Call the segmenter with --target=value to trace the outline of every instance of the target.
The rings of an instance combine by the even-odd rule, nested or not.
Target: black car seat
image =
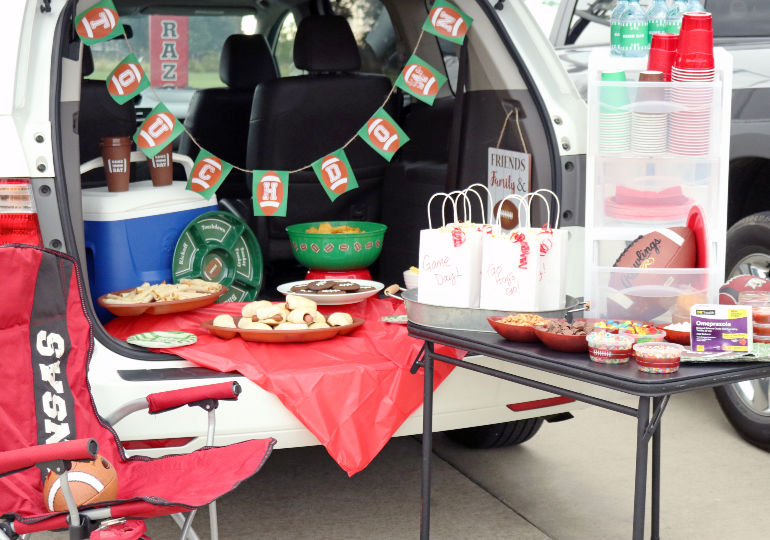
[[[247,169],[294,170],[309,164],[344,145],[378,109],[391,88],[391,81],[384,75],[357,73],[362,62],[354,37],[345,17],[312,15],[302,19],[298,26],[293,51],[294,63],[297,68],[307,71],[307,75],[282,78],[261,84],[255,89],[248,138]],[[295,223],[324,220],[378,220],[380,213],[380,196],[386,161],[359,139],[346,148],[347,155],[360,187],[330,202],[312,169],[289,175],[287,218],[254,218],[253,225],[267,262],[293,260],[285,226]],[[391,99],[386,109],[395,117],[395,99]]]
[[[276,79],[277,69],[274,57],[265,38],[261,35],[249,35],[235,34],[227,38],[221,51],[219,71],[220,77],[227,87],[197,90],[193,95],[184,124],[201,146],[218,157],[236,166],[244,167],[246,162],[246,150],[252,99],[257,84]],[[217,191],[217,198],[249,198],[250,192],[243,179],[243,174],[234,169]],[[184,133],[180,140],[178,151],[195,159],[199,150]]]
[[[78,115],[78,129],[80,149],[80,164],[101,156],[100,141],[102,137],[111,136],[133,136],[137,128],[137,123],[135,107],[133,100],[121,105],[116,102],[109,94],[104,80],[95,80],[83,78],[81,82],[80,107]],[[81,175],[81,183],[83,188],[102,186],[106,185],[104,169],[100,167]],[[94,69],[93,57],[89,46],[83,46],[82,78],[92,74]],[[132,166],[132,176],[134,170]]]

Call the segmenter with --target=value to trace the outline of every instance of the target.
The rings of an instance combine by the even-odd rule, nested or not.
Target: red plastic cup
[[[693,70],[714,69],[714,58],[712,54],[694,52],[681,55],[677,55],[674,63],[674,67],[684,70]]]
[[[651,48],[649,54],[647,71],[659,71],[663,73],[665,81],[671,81],[671,70],[676,58],[676,53],[679,37],[677,34],[666,33],[652,34]]]
[[[711,13],[703,12],[690,12],[683,15],[680,34],[695,30],[704,30],[713,31],[712,21],[712,17]]]
[[[714,69],[713,44],[713,31],[704,29],[694,29],[680,34],[674,66],[679,69],[690,70]]]

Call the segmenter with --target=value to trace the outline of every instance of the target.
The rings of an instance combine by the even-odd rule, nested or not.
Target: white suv
[[[397,92],[398,119],[412,140],[374,182],[376,197],[365,210],[390,227],[375,279],[388,283],[401,280],[401,271],[416,262],[418,230],[425,227],[425,204],[430,193],[465,186],[486,177],[487,148],[496,144],[506,112],[518,108],[524,135],[533,154],[531,189],[551,188],[562,197],[562,223],[570,227],[582,223],[582,196],[578,180],[584,151],[585,106],[548,42],[522,2],[487,0],[455,0],[474,20],[465,56],[459,47],[425,34],[419,54],[451,78],[431,108]],[[83,81],[104,73],[117,54],[127,54],[122,37],[92,51],[95,75],[84,75],[84,48],[74,32],[73,18],[95,1],[32,0],[5,3],[0,28],[0,67],[6,78],[0,89],[0,193],[12,179],[27,185],[32,196],[27,205],[1,208],[0,241],[35,241],[78,258],[84,270],[96,271],[89,266],[84,231],[83,193],[88,187],[81,176],[80,146],[89,129],[83,120],[95,103],[80,98]],[[114,0],[120,16],[131,28],[137,51],[146,37],[146,18],[152,14],[187,16],[191,28],[205,17],[242,19],[241,31],[262,33],[269,42],[283,77],[300,77],[289,56],[297,21],[310,14],[340,13],[346,15],[354,26],[366,69],[394,79],[416,42],[430,2],[410,0],[196,0],[156,3],[151,0]],[[217,445],[257,437],[275,436],[279,448],[319,444],[317,440],[276,397],[240,375],[224,374],[194,365],[173,355],[153,353],[112,338],[103,327],[89,302],[96,337],[89,376],[98,409],[105,416],[127,401],[156,391],[213,382],[222,377],[239,380],[244,392],[236,404],[222,403],[217,429]],[[472,446],[487,447],[519,443],[533,436],[543,419],[563,419],[580,404],[539,402],[550,394],[456,368],[435,393],[435,431],[452,430],[454,438]],[[186,407],[156,418],[136,413],[116,427],[130,452],[152,456],[195,449],[203,444],[205,433]],[[163,99],[173,103],[181,120],[194,85],[224,86],[216,75],[220,43],[191,58],[188,87],[164,90]],[[272,296],[282,272],[300,271],[288,261],[268,260],[262,295]],[[421,433],[421,412],[418,408],[394,435]],[[152,107],[153,94],[147,90],[135,107],[139,119]],[[220,209],[242,211],[243,199],[220,197]],[[479,360],[502,369],[527,376],[526,370],[487,359]],[[519,137],[512,131],[503,136],[503,147],[518,149]],[[12,229],[20,216],[28,217],[26,229]]]

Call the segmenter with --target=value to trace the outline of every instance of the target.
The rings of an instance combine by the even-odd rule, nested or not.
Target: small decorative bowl
[[[586,352],[588,349],[588,343],[585,335],[568,335],[552,333],[547,331],[544,326],[533,326],[537,338],[547,347],[553,350],[564,352]]]
[[[681,352],[685,348],[680,345],[672,343],[652,342],[636,343],[633,348],[635,353],[638,369],[643,372],[659,374],[672,373],[678,370],[680,363]]]
[[[539,341],[535,333],[534,327],[530,325],[517,325],[499,322],[500,320],[506,318],[502,316],[489,316],[487,319],[489,323],[501,336],[510,341],[530,343]]]
[[[627,363],[632,353],[632,347],[634,343],[633,338],[608,332],[597,331],[590,334],[587,337],[589,357],[593,362],[608,364],[620,364]]]
[[[690,346],[690,332],[677,330],[667,329],[664,327],[657,327],[665,333],[665,338],[667,341],[685,346]]]

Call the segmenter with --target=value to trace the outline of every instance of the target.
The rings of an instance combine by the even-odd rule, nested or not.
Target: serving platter
[[[352,332],[364,324],[364,319],[353,317],[353,322],[349,325],[302,330],[268,330],[233,328],[214,326],[212,320],[202,321],[201,326],[214,335],[224,339],[231,339],[239,335],[244,341],[271,343],[287,343],[310,342],[325,340],[333,338],[339,335],[346,335]],[[241,317],[234,317],[236,327]]]
[[[352,279],[338,280],[336,279],[328,281],[351,282],[359,285],[362,287],[373,287],[372,289],[360,292],[320,293],[297,292],[290,290],[297,286],[306,286],[311,283],[325,280],[305,280],[286,283],[278,286],[277,290],[284,295],[291,294],[304,297],[313,300],[319,305],[344,305],[357,303],[362,301],[377,294],[384,288],[384,284],[374,281],[358,279]]]
[[[206,295],[188,299],[171,301],[151,302],[130,304],[105,302],[105,298],[110,294],[121,294],[135,289],[133,288],[125,289],[102,295],[96,300],[98,304],[117,316],[160,315],[189,311],[207,306],[213,304],[223,295],[227,292],[227,287],[221,286],[219,291]]]

